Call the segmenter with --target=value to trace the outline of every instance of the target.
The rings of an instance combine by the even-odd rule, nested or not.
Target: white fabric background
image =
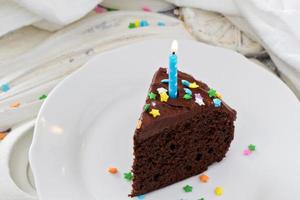
[[[300,34],[300,0],[222,0],[224,1],[216,0],[166,0],[181,6],[192,7],[219,12],[232,17],[236,16],[243,19],[243,26],[247,25],[247,31],[251,30],[251,34],[255,35],[256,37],[269,53],[282,74],[285,81],[289,83],[291,88],[295,90],[296,93],[300,94],[300,40],[299,42]]]

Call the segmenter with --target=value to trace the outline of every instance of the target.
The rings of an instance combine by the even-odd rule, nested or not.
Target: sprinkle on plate
[[[192,192],[193,188],[192,186],[188,185],[187,185],[183,187],[183,190],[186,192]]]
[[[126,181],[131,181],[133,179],[133,175],[132,172],[127,172],[129,173],[124,173],[124,179],[128,180]]]
[[[218,186],[218,187],[215,188],[215,195],[217,196],[221,196],[223,193],[223,189],[222,188]]]
[[[109,167],[108,170],[109,173],[114,174],[118,173],[118,169],[114,167]]]
[[[204,183],[207,183],[209,179],[209,177],[207,175],[203,174],[199,176],[200,181]]]

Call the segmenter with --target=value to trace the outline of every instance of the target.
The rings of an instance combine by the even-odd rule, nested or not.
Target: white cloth
[[[57,25],[63,26],[71,23],[79,19],[85,15],[95,7],[102,0],[75,0],[77,1],[69,0],[9,0],[0,0],[0,37],[7,33],[42,20],[44,20]]]
[[[295,91],[299,98],[300,96],[300,16],[300,0],[222,0],[224,1],[216,0],[166,0],[179,6],[194,7],[219,12],[225,15],[236,16],[244,19],[244,23],[248,25],[247,30],[252,32],[269,53],[285,79]]]

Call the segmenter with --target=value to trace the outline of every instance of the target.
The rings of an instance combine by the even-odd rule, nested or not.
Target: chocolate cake
[[[210,165],[223,159],[230,146],[230,144],[234,137],[234,122],[236,118],[236,112],[224,103],[220,94],[213,89],[209,88],[205,83],[196,80],[191,76],[185,73],[178,71],[178,96],[174,99],[169,98],[168,93],[168,76],[166,68],[160,68],[154,76],[150,87],[148,96],[137,126],[134,136],[134,159],[132,171],[134,176],[133,180],[131,197],[138,196],[153,191],[198,174],[204,172]]]

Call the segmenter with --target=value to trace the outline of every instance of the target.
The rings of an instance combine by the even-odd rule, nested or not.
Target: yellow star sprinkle
[[[155,118],[158,116],[160,116],[160,113],[158,109],[152,109],[151,112],[148,112]]]
[[[216,97],[220,99],[222,99],[223,98],[221,94],[218,92],[216,92]]]
[[[200,86],[196,84],[198,83],[194,82],[189,84],[189,88],[193,88],[191,89],[197,88]]]
[[[160,94],[160,101],[163,102],[167,102],[169,97],[167,93],[165,92],[164,92]]]

